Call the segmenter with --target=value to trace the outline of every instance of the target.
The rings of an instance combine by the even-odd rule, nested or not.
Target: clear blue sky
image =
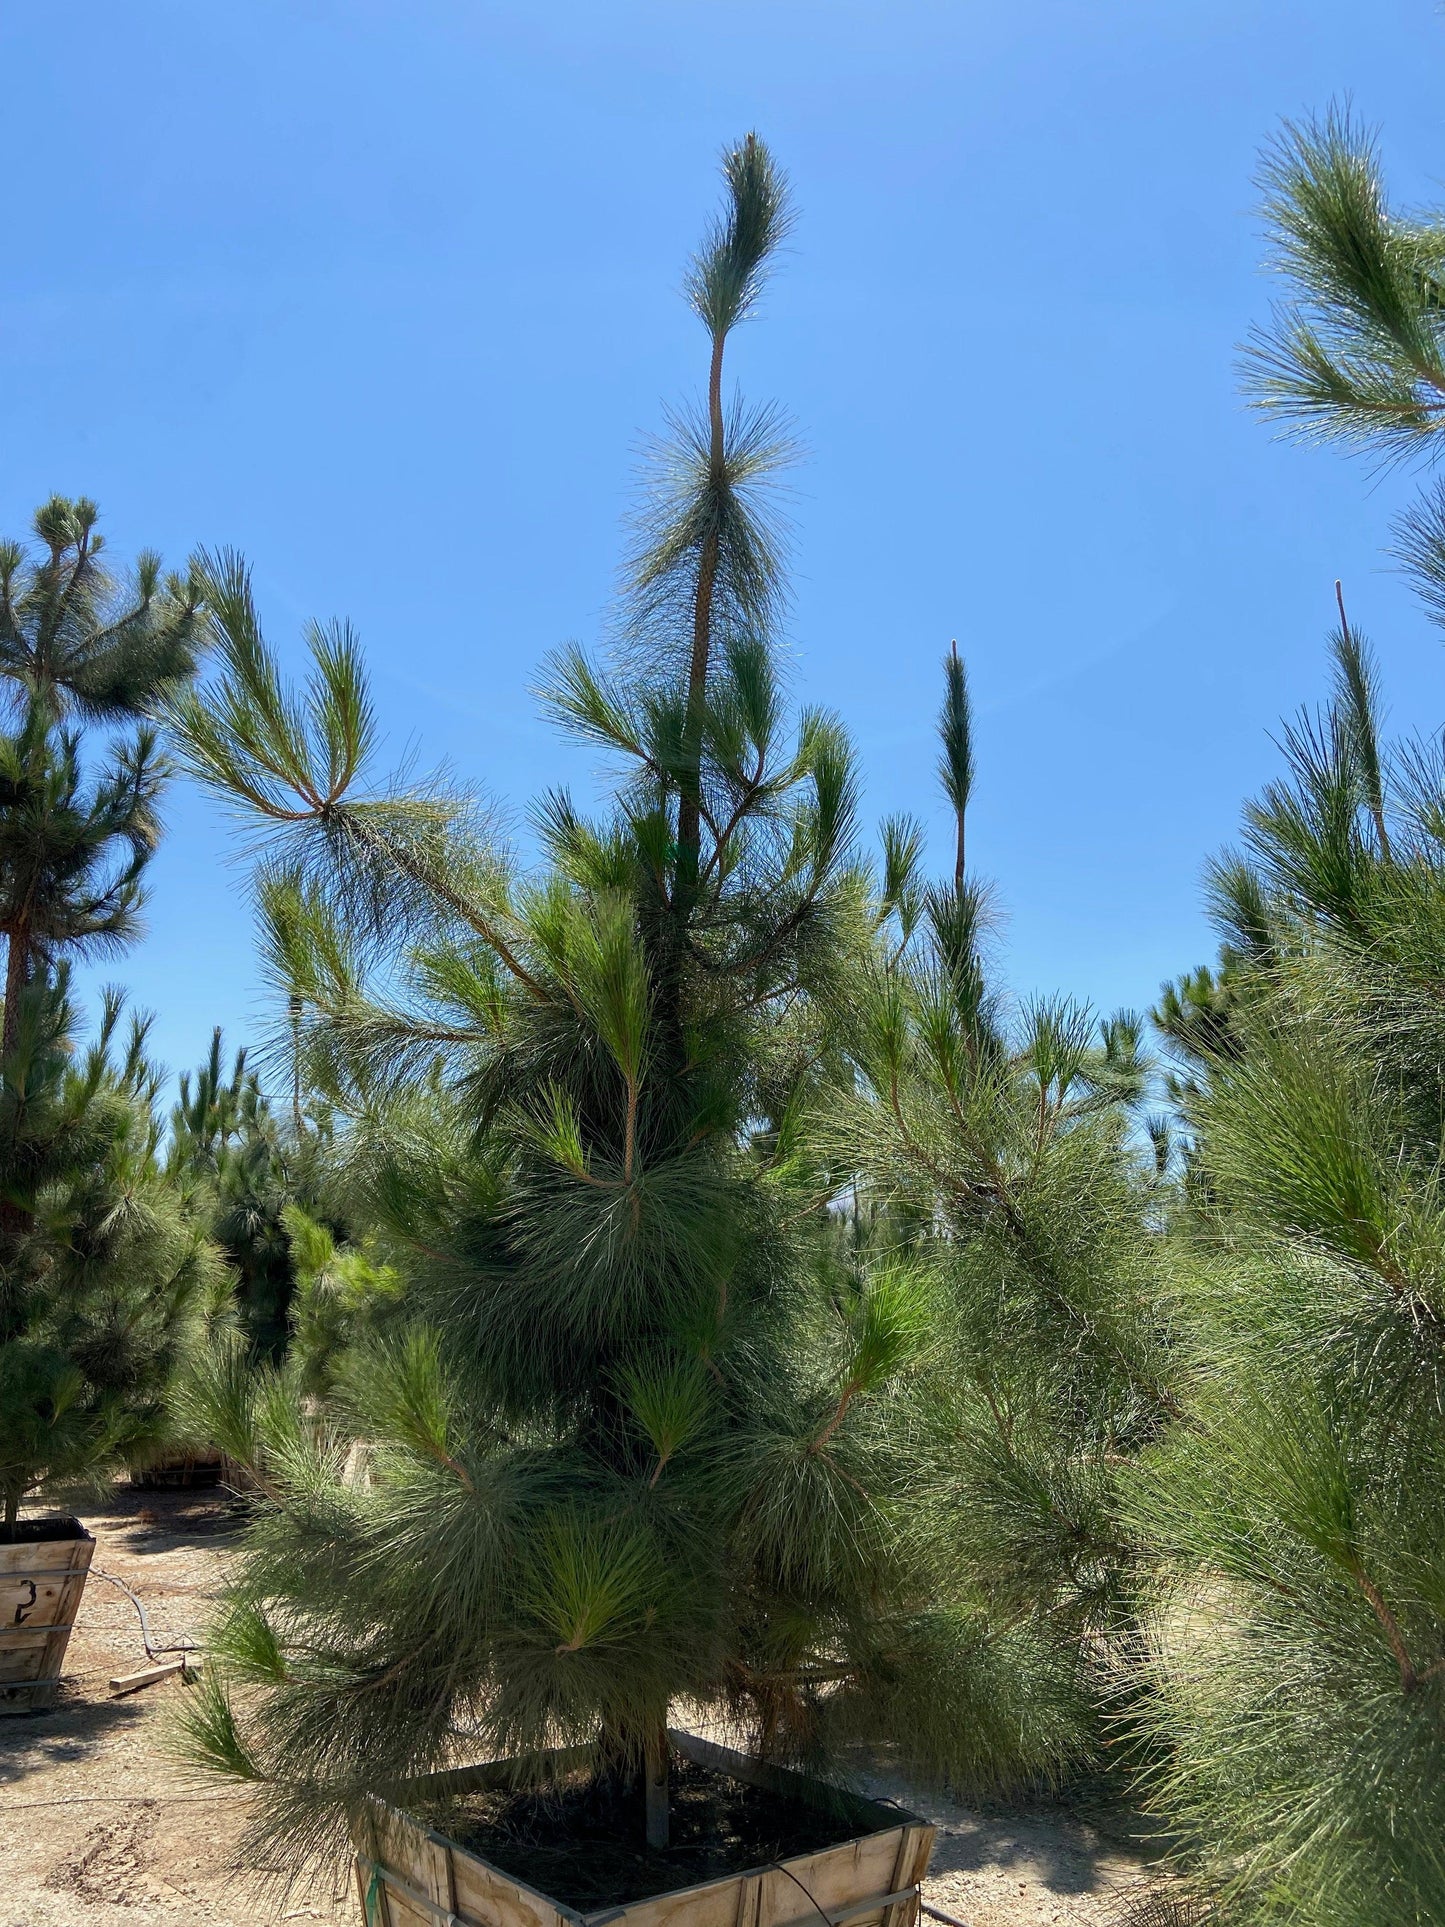
[[[270,635],[292,658],[304,618],[347,614],[361,630],[393,741],[449,762],[517,808],[561,771],[586,784],[587,758],[557,749],[528,695],[537,662],[560,639],[596,637],[611,593],[639,438],[703,376],[703,340],[677,296],[681,266],[715,200],[718,147],[756,126],[792,174],[801,215],[791,257],[731,362],[746,389],[792,409],[810,451],[795,494],[797,688],[841,711],[862,747],[869,816],[908,807],[929,818],[941,867],[947,839],[931,776],[939,659],[954,635],[967,653],[978,699],[981,782],[969,847],[1008,907],[1008,976],[1019,991],[1063,987],[1105,1006],[1148,1003],[1162,979],[1213,951],[1199,908],[1198,870],[1277,759],[1268,737],[1281,713],[1318,694],[1335,575],[1382,653],[1396,722],[1425,728],[1445,717],[1441,646],[1382,555],[1390,514],[1412,485],[1327,453],[1276,444],[1237,400],[1233,348],[1266,304],[1251,180],[1258,146],[1279,120],[1345,93],[1376,123],[1398,194],[1445,197],[1445,20],[1428,0],[740,0],[517,0],[77,0],[63,8],[11,7],[1,30],[9,180],[1,312],[0,528],[18,533],[50,490],[97,496],[115,551],[233,543],[251,556]],[[107,970],[159,1012],[158,1048],[173,1068],[198,1057],[216,1020],[238,1038],[264,1023],[244,889],[227,826],[203,797],[176,790],[142,947]]]

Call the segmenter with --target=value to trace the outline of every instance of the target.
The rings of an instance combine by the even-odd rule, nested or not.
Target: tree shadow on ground
[[[222,1551],[244,1528],[244,1506],[219,1485],[152,1491],[126,1481],[116,1481],[102,1495],[73,1493],[68,1503],[43,1509],[74,1511],[95,1536],[96,1545],[55,1701],[50,1707],[0,1716],[0,1787],[80,1764],[97,1751],[125,1744],[157,1708],[157,1698],[181,1689],[175,1679],[162,1680],[135,1695],[112,1696],[108,1679],[146,1666],[145,1634],[131,1594],[139,1597],[148,1612],[149,1636],[162,1658],[193,1637],[188,1621],[215,1592],[214,1571],[191,1572],[181,1561],[144,1575],[131,1562],[202,1546]],[[122,1773],[116,1796],[125,1794]]]
[[[1072,1801],[1045,1796],[1026,1797],[1016,1802],[970,1801],[913,1779],[882,1749],[868,1749],[851,1764],[865,1792],[900,1804],[932,1822],[938,1828],[928,1878],[1017,1872],[1062,1897],[1110,1892],[1137,1874],[1142,1845],[1121,1813],[1119,1829],[1101,1823],[1102,1800],[1082,1813]]]
[[[1114,1858],[1108,1845],[1093,1838],[1090,1831],[1060,1814],[1013,1816],[968,1813],[941,1823],[929,1869],[930,1876],[1023,1868],[1036,1875],[1049,1890],[1064,1895],[1088,1893],[1114,1883],[1105,1865]]]
[[[239,1536],[246,1520],[246,1503],[220,1484],[196,1489],[152,1490],[117,1482],[103,1501],[84,1509],[89,1522],[102,1524],[111,1543],[136,1556],[171,1551],[200,1539],[215,1541]]]
[[[37,1773],[83,1760],[98,1748],[110,1745],[145,1718],[145,1708],[134,1698],[97,1698],[76,1682],[62,1680],[54,1707],[9,1715],[0,1724],[0,1785],[12,1785]]]

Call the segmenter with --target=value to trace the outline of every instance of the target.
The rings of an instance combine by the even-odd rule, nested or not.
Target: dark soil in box
[[[684,1759],[674,1758],[671,1780],[671,1845],[663,1852],[646,1850],[642,1789],[618,1790],[577,1772],[542,1790],[472,1792],[438,1819],[440,1831],[504,1872],[577,1911],[590,1912],[695,1885],[827,1848],[890,1823],[860,1821],[855,1811],[813,1806],[722,1775]]]
[[[79,1519],[71,1516],[53,1516],[19,1520],[8,1535],[0,1525],[0,1545],[82,1540],[90,1536]]]

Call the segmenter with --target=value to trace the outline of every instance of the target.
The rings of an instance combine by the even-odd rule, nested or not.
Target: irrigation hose
[[[185,1640],[167,1645],[157,1645],[152,1640],[145,1607],[138,1595],[123,1581],[93,1565],[89,1569],[91,1575],[100,1578],[123,1592],[134,1606],[139,1618],[142,1640],[147,1657],[154,1661],[163,1655],[179,1654],[183,1655],[201,1651],[199,1645],[194,1640]]]

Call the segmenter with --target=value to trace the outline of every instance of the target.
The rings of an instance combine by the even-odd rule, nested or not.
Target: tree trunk
[[[645,1788],[646,1839],[649,1850],[662,1850],[668,1847],[670,1840],[669,1787],[670,1751],[665,1722],[653,1729],[646,1746],[644,1770]]]
[[[689,743],[700,755],[702,727],[712,641],[713,614],[719,553],[719,538],[715,527],[703,539],[694,597],[692,646],[688,678],[686,723]],[[697,794],[684,790],[679,800],[678,835],[678,892],[684,908],[690,909],[700,866],[700,767]],[[720,491],[724,478],[725,430],[721,398],[721,384],[725,333],[719,333],[713,338],[709,380],[709,411],[710,433],[709,488]]]
[[[0,1063],[8,1063],[18,1035],[21,997],[29,977],[31,946],[29,928],[22,922],[9,933],[4,996],[3,1026],[0,1030]],[[28,1234],[34,1223],[33,1212],[9,1198],[0,1198],[0,1238],[12,1243]]]
[[[293,993],[289,1000],[292,1053],[292,1106],[293,1126],[299,1150],[304,1137],[301,1089],[301,1030],[303,1009],[301,998]]]
[[[9,933],[4,998],[3,1035],[0,1039],[0,1050],[7,1058],[14,1046],[18,1029],[21,997],[29,974],[30,953],[29,932],[23,924],[12,929]]]
[[[15,1539],[21,1493],[21,1488],[11,1488],[6,1490],[4,1508],[4,1523],[3,1536],[9,1542]]]

